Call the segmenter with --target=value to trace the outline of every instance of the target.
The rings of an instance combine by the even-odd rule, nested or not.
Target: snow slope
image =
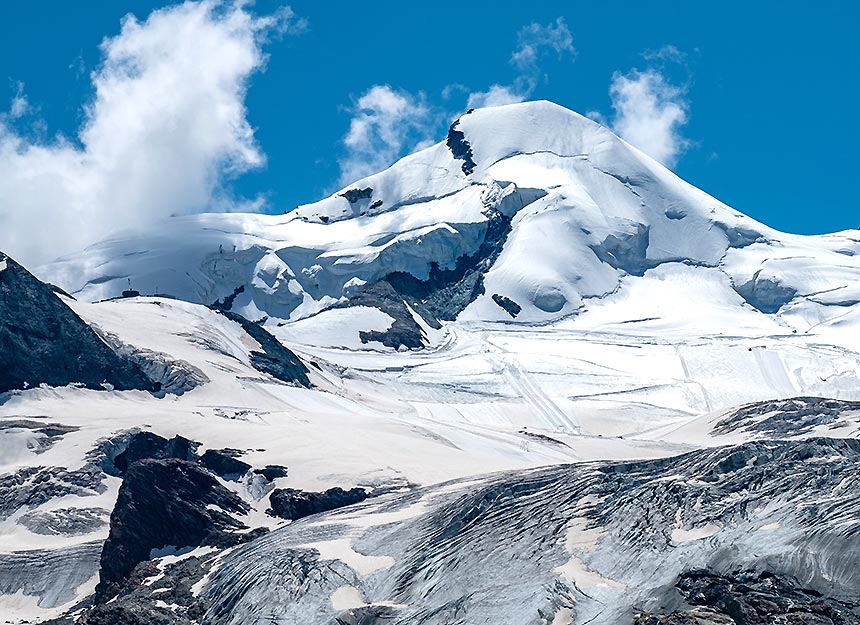
[[[137,429],[199,441],[204,449],[236,448],[251,466],[287,465],[290,473],[275,485],[317,491],[335,486],[390,490],[391,523],[417,518],[402,511],[428,486],[458,492],[486,473],[505,470],[504,483],[529,483],[534,467],[584,461],[629,461],[670,456],[709,447],[779,437],[858,436],[860,390],[860,232],[810,237],[779,233],[733,210],[688,184],[596,123],[546,101],[472,111],[453,124],[446,140],[318,202],[281,215],[213,214],[170,219],[145,233],[122,234],[36,271],[78,298],[66,303],[87,322],[132,348],[154,351],[198,373],[206,382],[180,395],[42,387],[0,396],[0,488],[39,466],[58,472],[51,480],[81,480],[100,441]],[[59,614],[92,591],[107,524],[94,524],[82,533],[38,534],[21,521],[25,514],[80,509],[111,511],[120,478],[97,475],[101,485],[22,505],[0,520],[0,612],[27,619]],[[323,596],[323,614],[390,599],[375,591],[373,574],[394,565],[339,538],[311,541],[323,560],[341,560],[358,580]],[[312,389],[289,386],[254,368],[251,353],[261,347],[240,325],[203,305],[216,302],[263,325],[309,365]],[[558,537],[536,535],[535,544],[553,543],[552,567],[540,572],[548,585],[561,565],[566,579],[600,586],[598,594],[614,600],[616,591],[576,563],[557,562]],[[248,477],[224,484],[252,505],[247,524],[276,528],[285,524],[266,515],[268,495]],[[266,545],[294,546],[304,531],[300,527],[248,546],[258,570],[270,570]],[[640,578],[612,574],[616,565],[599,551],[583,557],[610,578],[636,585]],[[697,518],[674,543],[709,539],[706,520]],[[584,622],[589,615],[557,600],[557,623]],[[72,574],[60,584],[41,566],[47,552]],[[564,518],[574,548],[590,540],[591,530]],[[743,405],[812,395],[839,401],[834,404],[807,403]],[[357,510],[353,524],[379,525],[379,505]],[[46,442],[33,423],[61,424],[70,430]],[[407,349],[395,339],[410,332],[419,334],[424,349]],[[455,534],[445,561],[455,562],[465,539]],[[735,531],[714,540],[746,545]],[[145,296],[109,300],[131,287]],[[625,544],[625,557],[636,561],[636,545]],[[242,572],[242,561],[231,558],[230,570]],[[425,500],[420,514],[436,510]]]

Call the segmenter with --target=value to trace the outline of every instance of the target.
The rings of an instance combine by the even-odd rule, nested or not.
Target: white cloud
[[[404,91],[397,91],[387,85],[374,85],[359,98],[351,110],[353,115],[349,129],[343,140],[347,152],[339,161],[341,173],[339,183],[344,185],[379,171],[390,165],[407,150],[414,149],[418,146],[426,146],[433,127],[431,110],[422,94],[414,95]]]
[[[657,61],[683,64],[686,59],[686,55],[673,45],[669,44],[663,46],[657,50],[647,50],[641,54],[647,61]]]
[[[96,92],[93,101],[84,108],[85,118],[76,143],[61,137],[43,143],[28,139],[0,121],[0,248],[31,265],[74,251],[119,229],[137,228],[167,216],[224,207],[224,181],[231,176],[265,163],[246,117],[244,100],[249,77],[266,64],[261,45],[270,34],[303,27],[286,7],[273,16],[258,17],[245,10],[245,1],[201,0],[156,10],[143,23],[130,15],[123,19],[120,35],[102,42],[103,64],[90,76]]]
[[[609,126],[609,123],[604,114],[599,111],[593,110],[585,113],[585,116],[599,124],[605,126]]]
[[[668,82],[662,74],[653,69],[642,72],[634,69],[626,75],[616,72],[613,76],[610,93],[615,114],[612,125],[613,130],[621,137],[653,158],[670,167],[676,163],[679,156],[688,147],[689,141],[681,134],[681,128],[686,124],[688,107],[684,90]]]
[[[27,114],[30,110],[30,105],[24,93],[24,86],[22,82],[18,82],[16,86],[16,93],[11,101],[8,116],[11,120],[15,120]]]
[[[559,59],[569,55],[572,59],[575,54],[572,35],[563,18],[559,17],[556,21],[545,25],[532,23],[522,28],[518,34],[518,46],[511,56],[510,63],[518,72],[511,85],[494,84],[486,91],[470,92],[468,99],[468,107],[473,108],[502,105],[520,102],[530,98],[543,76],[540,67],[540,60],[547,52],[554,52]]]
[[[521,102],[528,96],[516,92],[513,87],[495,84],[491,86],[489,90],[485,92],[474,92],[469,94],[467,108],[476,108],[496,106]]]
[[[544,25],[533,23],[522,28],[518,34],[518,47],[512,55],[511,60],[512,65],[525,74],[531,74],[537,71],[539,58],[544,51],[554,50],[560,60],[566,54],[573,56],[575,52],[572,35],[563,18],[559,17],[555,22]]]

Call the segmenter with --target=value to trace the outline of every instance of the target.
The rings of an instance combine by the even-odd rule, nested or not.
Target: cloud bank
[[[168,216],[227,207],[225,180],[265,162],[246,117],[245,96],[250,75],[263,69],[266,59],[261,48],[267,37],[303,27],[288,7],[263,18],[246,11],[244,2],[226,3],[215,0],[200,0],[155,11],[142,22],[130,15],[123,20],[120,34],[102,42],[102,65],[91,76],[96,96],[84,109],[84,120],[75,142],[62,137],[40,142],[18,133],[10,122],[28,108],[21,89],[0,121],[0,248],[26,264],[35,265],[79,249],[119,229],[138,228]]]

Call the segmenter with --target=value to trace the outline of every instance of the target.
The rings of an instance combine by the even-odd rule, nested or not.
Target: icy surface
[[[784,575],[835,600],[856,599],[858,549],[852,538],[857,526],[857,441],[814,440],[803,442],[752,443],[736,447],[696,452],[672,459],[638,463],[578,465],[512,474],[460,485],[456,483],[393,500],[381,501],[319,520],[294,523],[228,555],[201,594],[212,601],[204,621],[215,624],[247,625],[271,617],[278,623],[385,622],[393,624],[471,622],[531,624],[554,622],[560,612],[567,622],[613,625],[631,622],[633,610],[660,606],[671,599],[671,584],[681,571],[706,567],[725,574],[738,567]],[[391,515],[423,504],[430,509],[396,519]],[[367,565],[385,558],[383,565]]]
[[[825,524],[825,543],[807,543],[811,525],[792,511],[817,499],[804,485],[769,474],[773,504],[736,491],[751,508],[744,514],[716,498],[705,509],[680,496],[708,497],[707,468],[721,462],[707,448],[753,442],[756,454],[777,454],[766,439],[859,438],[860,429],[860,280],[860,232],[808,237],[780,233],[754,221],[689,185],[594,122],[550,103],[538,102],[475,111],[460,118],[453,140],[428,148],[315,204],[279,216],[215,214],[172,219],[144,234],[117,236],[37,272],[76,296],[65,303],[91,325],[136,353],[158,353],[165,370],[185,391],[159,398],[147,392],[40,387],[0,397],[0,481],[16,502],[0,523],[0,562],[27,563],[55,553],[76,576],[61,593],[34,568],[32,578],[0,572],[0,606],[16,618],[46,617],[92,592],[93,551],[108,535],[95,510],[112,510],[120,480],[102,472],[93,454],[139,429],[201,442],[201,450],[236,448],[250,467],[288,466],[272,483],[253,473],[222,484],[250,504],[244,524],[277,530],[234,552],[217,553],[212,568],[194,583],[194,595],[214,603],[242,599],[220,622],[253,622],[252,602],[296,602],[286,622],[365,622],[361,618],[411,619],[427,597],[455,614],[462,599],[473,621],[535,623],[619,623],[599,603],[627,608],[633,600],[656,601],[685,562],[731,566],[753,551],[820,588],[827,576],[856,588],[857,552],[838,550],[849,525]],[[265,514],[274,487],[321,491],[336,486],[388,493],[351,509],[287,525]],[[308,365],[311,389],[293,387],[255,369],[252,354],[262,347],[239,324],[205,306],[236,294],[231,309],[264,327]],[[604,496],[596,467],[568,462],[660,460],[686,452],[700,453],[698,460],[639,466],[652,486],[617,478],[629,496],[606,519],[594,517]],[[425,349],[400,349],[375,341],[404,320],[365,295],[379,284],[416,287],[396,294]],[[856,462],[856,448],[815,446],[827,480]],[[433,319],[426,311],[438,292],[462,302],[452,321]],[[623,524],[660,513],[659,536],[638,525],[637,543],[624,542]],[[311,592],[294,577],[296,570],[324,571]],[[658,567],[641,553],[669,558],[675,567],[653,573]],[[439,524],[455,513],[466,519],[438,536]],[[850,484],[833,479],[821,488],[850,494]],[[103,301],[129,288],[146,296]],[[509,588],[513,571],[535,584]],[[472,586],[481,592],[465,600],[454,591]],[[469,506],[488,514],[469,524]],[[660,509],[640,507],[658,493]]]

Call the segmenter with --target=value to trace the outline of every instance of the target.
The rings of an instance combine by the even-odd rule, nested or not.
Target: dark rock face
[[[126,449],[114,457],[113,464],[118,475],[123,475],[133,463],[146,459],[174,458],[184,460],[192,460],[196,458],[195,449],[199,444],[177,435],[169,440],[150,432],[140,432],[132,435],[127,444]]]
[[[476,164],[473,159],[472,149],[463,132],[457,128],[460,120],[458,119],[450,126],[447,137],[446,143],[454,158],[463,161],[462,170],[466,175],[470,175],[474,171]]]
[[[236,298],[245,291],[244,285],[237,286],[233,292],[222,299],[217,300],[210,305],[209,308],[220,311],[230,311]]]
[[[261,469],[254,469],[254,473],[259,474],[266,478],[267,480],[272,481],[278,478],[287,477],[288,473],[288,468],[281,465],[268,465]]]
[[[221,477],[227,479],[231,479],[240,477],[246,473],[252,466],[236,458],[243,452],[233,449],[227,449],[215,450],[209,449],[200,458],[200,463],[205,467]]]
[[[634,625],[680,625],[688,623],[727,623],[739,625],[767,625],[778,623],[797,625],[855,625],[860,623],[860,604],[837,601],[823,596],[817,591],[801,588],[794,579],[767,573],[744,572],[731,575],[722,575],[706,570],[695,570],[682,573],[675,586],[689,604],[700,607],[691,611],[676,612],[666,616],[639,613],[634,620]]]
[[[32,508],[56,498],[72,495],[85,497],[100,494],[107,490],[103,483],[104,475],[98,467],[87,465],[81,469],[72,471],[62,467],[28,467],[20,469],[15,473],[0,477],[0,520],[4,520],[23,507]]]
[[[408,273],[402,272],[393,272],[385,278],[393,287],[411,303],[421,304],[434,318],[441,320],[452,320],[474,300],[485,292],[483,276],[495,263],[511,230],[511,217],[497,211],[488,211],[487,228],[482,242],[475,254],[462,256],[457,259],[454,269],[442,269],[435,263],[431,265],[428,279],[421,280]]]
[[[454,320],[469,304],[485,293],[484,275],[495,263],[511,230],[511,219],[520,209],[547,195],[543,189],[519,188],[510,183],[495,184],[495,190],[489,189],[484,199],[486,220],[480,245],[475,252],[457,257],[453,268],[442,268],[436,261],[430,264],[427,279],[420,279],[408,272],[395,271],[388,274],[381,280],[365,287],[342,306],[363,305],[380,309],[395,320],[391,328],[384,332],[375,331],[359,333],[363,342],[377,341],[396,349],[402,346],[411,349],[423,348],[424,333],[407,308],[406,303],[432,328],[441,328],[440,320]]]
[[[270,375],[281,381],[300,385],[310,389],[311,384],[308,375],[309,370],[296,355],[282,344],[271,334],[261,326],[246,319],[240,315],[224,310],[220,311],[231,320],[241,325],[244,330],[261,345],[263,352],[251,351],[251,362],[257,370]]]
[[[369,495],[364,489],[354,488],[347,491],[336,487],[323,492],[307,492],[294,489],[277,489],[273,491],[270,497],[271,508],[268,513],[285,519],[295,520],[319,513],[354,504],[366,499]]]
[[[522,309],[518,304],[509,298],[499,294],[493,294],[492,297],[493,301],[511,315],[512,318],[516,318]]]
[[[362,199],[370,199],[373,193],[373,189],[368,187],[367,188],[355,189],[350,189],[340,194],[343,197],[352,205]]]
[[[760,270],[754,274],[752,279],[745,283],[735,287],[736,292],[750,305],[762,312],[770,314],[775,313],[784,305],[791,301],[797,293],[795,289],[768,278],[760,278]]]
[[[229,545],[242,541],[231,532],[246,527],[229,514],[243,515],[249,510],[249,506],[234,494],[219,484],[215,478],[197,464],[182,460],[171,459],[143,460],[129,464],[110,521],[110,532],[101,555],[100,581],[96,590],[96,599],[103,601],[113,596],[138,563],[149,560],[153,549],[160,549],[171,546],[179,548],[206,545]]]
[[[838,423],[843,413],[860,411],[860,401],[850,401],[813,397],[799,397],[789,399],[758,402],[742,407],[717,423],[711,431],[715,434],[726,434],[736,431],[754,432],[770,438],[780,438],[805,434],[810,432],[816,427],[824,425],[832,426]]]
[[[362,343],[379,342],[388,347],[396,349],[402,346],[411,349],[419,349],[423,347],[424,333],[422,329],[410,313],[402,296],[398,294],[389,282],[384,280],[365,287],[361,292],[351,298],[344,306],[363,306],[374,307],[391,316],[394,320],[390,328],[384,331],[360,331],[359,336]]]
[[[0,392],[37,386],[44,383],[53,386],[63,386],[74,383],[93,389],[102,389],[107,384],[118,390],[140,390],[155,391],[157,386],[133,363],[120,357],[98,336],[96,332],[59,299],[51,287],[41,282],[15,261],[0,252],[0,299]]]
[[[177,562],[159,568],[153,564],[144,564],[137,567],[127,583],[121,589],[115,600],[108,603],[94,605],[77,621],[77,625],[148,625],[152,623],[166,623],[170,625],[190,625],[200,623],[207,606],[205,600],[193,594],[192,587],[209,571],[214,553],[201,556],[189,556]],[[158,580],[144,582],[144,578],[160,575]],[[169,608],[157,605],[156,600],[169,604]]]
[[[734,620],[727,616],[717,613],[705,608],[695,608],[691,610],[683,612],[676,612],[669,615],[656,615],[648,613],[635,613],[633,623],[635,625],[737,625]]]
[[[117,605],[100,605],[91,610],[79,623],[83,625],[176,625],[192,622],[186,619],[179,620],[170,608],[158,607],[149,602],[143,604],[134,604],[124,603]]]
[[[153,564],[139,566],[111,603],[97,604],[88,609],[78,621],[76,625],[148,625],[152,623],[166,623],[170,625],[190,625],[200,623],[207,606],[205,599],[196,596],[191,587],[209,571],[214,554],[208,554],[201,556],[189,556],[179,561],[159,568]],[[160,575],[158,579],[144,582],[144,578]],[[156,600],[169,604],[169,608],[157,605]],[[48,625],[67,625],[58,623]]]

